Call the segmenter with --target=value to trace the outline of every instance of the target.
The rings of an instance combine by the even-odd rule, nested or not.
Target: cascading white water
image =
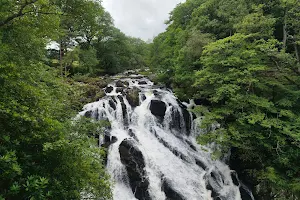
[[[128,78],[124,78],[114,82],[106,90],[107,96],[97,102],[86,105],[80,115],[85,115],[87,113],[97,120],[109,120],[111,124],[108,137],[110,141],[105,141],[110,143],[107,161],[107,168],[113,180],[113,196],[114,200],[131,200],[135,199],[158,200],[207,200],[211,199],[234,200],[242,199],[240,190],[242,186],[239,182],[234,172],[230,170],[228,166],[218,160],[213,160],[207,147],[201,146],[196,143],[195,136],[200,134],[200,130],[196,123],[198,119],[194,119],[193,115],[186,110],[186,106],[179,102],[172,92],[166,89],[161,89],[154,86],[152,82],[147,79],[142,77],[133,76]],[[132,98],[132,91],[137,91],[139,104],[134,105]],[[254,198],[249,191],[249,200]]]

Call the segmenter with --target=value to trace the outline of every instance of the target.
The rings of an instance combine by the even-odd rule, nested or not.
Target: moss
[[[71,100],[76,110],[81,110],[84,105],[93,102],[97,101],[105,96],[105,93],[103,89],[104,88],[112,81],[109,77],[102,77],[96,78],[85,76],[79,75],[77,75],[67,80],[72,86],[74,95],[74,99]]]

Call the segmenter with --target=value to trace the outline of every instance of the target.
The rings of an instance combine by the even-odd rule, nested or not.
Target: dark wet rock
[[[84,115],[85,117],[89,118],[93,117],[92,116],[93,111],[91,110],[87,111]]]
[[[157,97],[160,97],[160,95],[158,91],[157,90],[153,90],[153,94]]]
[[[118,141],[117,137],[113,136],[111,138],[111,142],[114,143],[116,143]]]
[[[93,118],[95,119],[99,119],[99,112],[98,107],[95,112],[92,114],[94,114]]]
[[[179,105],[182,109],[187,109],[187,106],[186,106],[178,99],[176,100]]]
[[[197,165],[203,169],[205,170],[207,167],[203,162],[197,159],[195,160]]]
[[[115,102],[111,99],[110,98],[109,103],[110,107],[114,109],[115,110],[116,110],[116,106]]]
[[[129,122],[129,120],[127,116],[127,110],[126,106],[124,102],[123,96],[118,96],[116,97],[120,100],[121,104],[123,117],[124,121],[124,125],[127,126],[128,126]]]
[[[121,160],[121,162],[125,165],[129,179],[129,182],[133,192],[136,198],[140,200],[151,200],[148,190],[149,184],[149,180],[146,178],[147,176],[145,169],[144,170],[145,166],[144,158],[141,152],[136,146],[134,143],[134,140],[127,139],[123,140],[119,147],[119,151]]]
[[[116,88],[116,92],[118,93],[122,93],[120,94],[125,95],[125,90],[126,89],[122,88],[118,87],[120,88]]]
[[[165,86],[161,84],[156,84],[158,85],[154,85],[153,88],[154,89],[166,89],[166,87]]]
[[[134,87],[134,88],[128,90],[127,92],[127,96],[126,96],[129,103],[132,107],[136,107],[139,106],[139,94],[140,90],[138,88]]]
[[[104,138],[104,143],[100,146],[107,148],[111,145],[117,142],[118,141],[117,137],[108,135],[105,135]]]
[[[126,82],[123,82],[126,87],[129,87],[129,82],[125,81]]]
[[[197,119],[197,118],[196,114],[192,112],[192,118],[193,120]]]
[[[176,129],[174,130],[180,131],[182,127],[181,126],[180,117],[181,119],[179,111],[176,109],[176,111],[173,107],[172,109],[172,119],[170,123],[170,127],[173,129]]]
[[[123,74],[127,76],[133,75],[137,75],[137,72],[135,71],[127,71]]]
[[[177,109],[172,108],[172,119],[170,123],[170,127],[178,131],[183,131],[184,134],[190,135],[191,128],[192,126],[192,122],[190,113],[185,109],[181,108],[182,115]],[[184,121],[185,126],[182,126],[181,119],[182,121],[182,116]]]
[[[146,100],[146,98],[145,94],[141,94],[141,99],[142,101]]]
[[[206,186],[206,189],[211,191],[211,197],[215,200],[217,199],[218,195],[218,194],[209,182]]]
[[[191,125],[192,125],[190,113],[185,109],[182,109],[183,116],[185,123],[186,127],[186,131],[187,135],[190,135]]]
[[[106,86],[105,92],[107,93],[111,93],[113,91],[113,87],[112,86],[108,86],[107,88]]]
[[[168,181],[164,180],[162,184],[162,192],[163,190],[166,196],[166,200],[185,200],[185,198],[175,190],[173,189],[171,185]]]
[[[184,140],[186,141],[186,144],[187,142],[191,149],[193,149],[195,151],[197,151],[196,147],[189,141],[188,140]]]
[[[138,84],[141,85],[146,85],[148,83],[145,81],[138,81]]]
[[[255,186],[259,184],[259,183],[253,174],[254,173],[249,173],[249,170],[261,170],[261,165],[258,159],[256,163],[254,160],[248,161],[249,160],[245,160],[239,155],[243,155],[242,154],[238,148],[231,148],[231,154],[229,162],[229,167],[233,170],[235,170],[238,175],[239,180],[246,185],[252,191],[255,198],[256,199],[261,197],[265,195],[266,194],[261,193],[257,193],[255,189]]]
[[[212,192],[211,195],[212,198],[215,199],[220,195],[219,192],[222,187],[222,184],[224,184],[224,181],[219,178],[217,177],[219,177],[216,171],[212,171],[211,173],[207,175],[206,180],[207,180],[206,183],[206,188]]]
[[[249,190],[243,186],[242,186],[239,188],[242,200],[252,200],[251,194]],[[272,195],[268,196],[271,197],[271,196]],[[266,197],[265,199],[267,199]]]
[[[237,186],[241,185],[240,184],[238,179],[237,174],[234,170],[232,173],[231,171],[231,177],[233,181],[233,183]]]
[[[116,87],[128,87],[129,85],[129,83],[127,82],[118,80],[116,83]]]
[[[150,110],[152,114],[161,119],[163,119],[166,111],[166,104],[163,102],[159,100],[151,100],[150,106]]]

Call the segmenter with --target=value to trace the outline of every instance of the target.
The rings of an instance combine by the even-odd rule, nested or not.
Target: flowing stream
[[[235,172],[222,162],[211,158],[211,150],[207,147],[198,145],[195,138],[202,133],[199,127],[200,120],[188,111],[187,107],[191,105],[181,103],[170,90],[156,86],[146,78],[138,75],[132,75],[122,78],[118,78],[105,88],[106,96],[97,102],[87,104],[81,114],[99,120],[109,120],[111,127],[99,140],[100,145],[108,147],[107,168],[113,182],[113,196],[114,200],[197,200],[208,200],[212,199],[227,200],[254,199],[251,193],[240,182]]]

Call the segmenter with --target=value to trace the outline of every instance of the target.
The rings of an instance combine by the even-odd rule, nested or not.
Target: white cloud
[[[169,14],[178,3],[186,1],[184,0],[103,0],[103,5],[106,9],[112,16],[117,27],[126,34],[131,36],[138,37],[145,40],[151,39],[159,33],[164,31],[167,26],[163,23],[169,18]]]

